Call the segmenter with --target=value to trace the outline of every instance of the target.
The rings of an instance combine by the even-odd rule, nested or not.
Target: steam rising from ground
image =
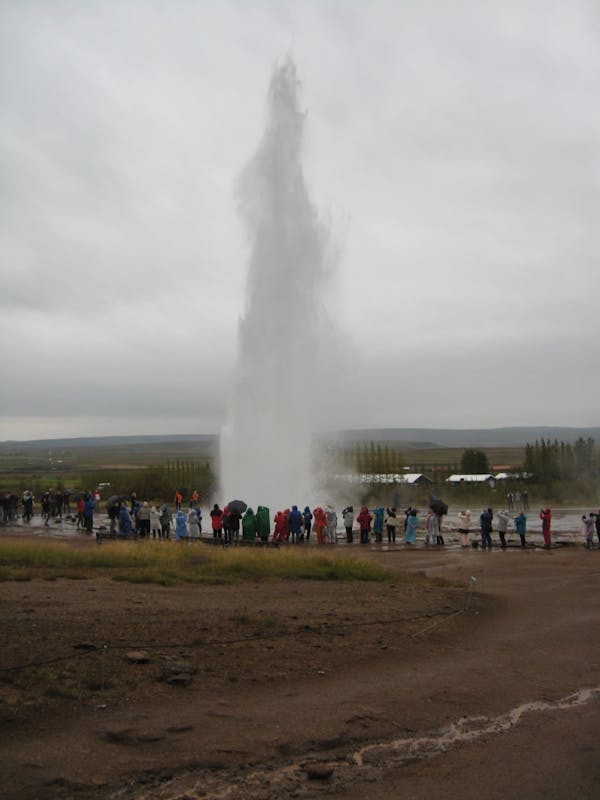
[[[331,256],[328,231],[319,219],[306,190],[301,159],[305,116],[299,106],[299,84],[294,63],[290,58],[275,68],[269,88],[267,127],[256,153],[239,179],[239,210],[246,227],[251,249],[246,292],[246,307],[239,325],[238,356],[229,423],[221,438],[221,486],[225,501],[239,496],[255,508],[257,504],[268,505],[272,511],[292,505],[309,503],[314,495],[312,453],[313,436],[318,424],[319,391],[325,391],[322,379],[325,351],[332,335],[323,303]]]

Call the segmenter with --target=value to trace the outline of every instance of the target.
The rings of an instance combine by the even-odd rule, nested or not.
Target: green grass
[[[77,579],[107,575],[116,580],[167,585],[186,583],[236,583],[247,581],[278,579],[299,579],[337,581],[383,581],[392,579],[392,574],[376,564],[354,558],[330,557],[324,554],[300,553],[287,550],[205,550],[174,543],[158,546],[148,543],[117,543],[81,549],[62,542],[24,542],[0,541],[0,581],[67,578]]]

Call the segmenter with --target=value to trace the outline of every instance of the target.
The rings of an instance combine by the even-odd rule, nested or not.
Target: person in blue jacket
[[[412,545],[416,543],[416,534],[419,522],[417,509],[410,507],[406,516],[406,525],[404,542],[408,545]]]
[[[383,506],[378,506],[380,507],[375,508],[373,512],[374,517],[373,524],[373,529],[375,536],[376,542],[382,542],[383,535],[384,521],[385,510]]]
[[[526,547],[526,541],[525,537],[526,533],[526,523],[527,517],[522,511],[514,520],[516,531],[520,537],[521,543],[521,547],[524,548]]]
[[[93,529],[93,520],[95,508],[96,507],[95,500],[93,494],[88,493],[85,500],[84,509],[84,516],[85,528],[86,532],[91,534]]]
[[[483,551],[487,548],[492,549],[492,540],[491,535],[492,531],[493,513],[491,507],[486,510],[484,510],[480,516],[480,523],[482,547]]]
[[[299,542],[302,533],[303,519],[302,513],[298,509],[297,505],[293,505],[288,518],[289,529],[292,542]]]
[[[175,539],[178,540],[188,538],[188,531],[186,517],[185,513],[180,509],[179,509],[176,516],[175,535]]]
[[[132,520],[130,512],[126,505],[123,503],[120,508],[118,517],[119,533],[121,535],[129,537],[131,535],[132,527]]]
[[[313,516],[309,506],[305,506],[303,513],[304,533],[306,537],[306,541],[308,542],[310,538],[310,534],[312,529],[312,524]]]

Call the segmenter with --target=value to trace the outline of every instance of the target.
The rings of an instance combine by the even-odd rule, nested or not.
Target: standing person
[[[518,516],[514,519],[515,527],[521,541],[521,547],[524,548],[526,547],[526,522],[527,518],[523,511],[521,511]]]
[[[195,508],[198,504],[199,500],[199,494],[197,490],[194,490],[192,493],[190,503],[191,507]]]
[[[297,506],[298,505],[293,505],[288,518],[288,524],[292,543],[293,542],[299,542],[301,536],[303,524],[303,517]]]
[[[396,511],[396,507],[388,508],[387,507],[386,512],[385,523],[388,543],[396,542],[396,526],[397,522]]]
[[[107,506],[107,510],[110,523],[110,535],[115,534],[119,512],[121,503],[118,501],[114,501]]]
[[[187,516],[187,520],[189,535],[190,537],[198,539],[200,536],[200,527],[197,514],[195,508],[191,507],[188,512]]]
[[[267,545],[270,531],[270,512],[269,508],[261,505],[257,506],[256,519],[257,531],[262,543]]]
[[[283,511],[280,510],[276,512],[274,519],[274,523],[273,542],[283,542],[285,538],[285,520],[284,516]]]
[[[370,540],[371,522],[373,517],[369,512],[368,508],[363,505],[357,517],[357,521],[360,527],[360,544],[368,544]]]
[[[498,524],[498,532],[501,543],[501,548],[505,550],[507,546],[506,541],[506,535],[510,514],[506,511],[502,510],[497,512]]]
[[[241,515],[238,511],[228,509],[229,512],[228,517],[228,524],[230,536],[230,542],[234,540],[237,542],[239,538]]]
[[[319,506],[314,509],[314,525],[318,544],[326,544],[327,542],[326,536],[324,533],[327,523],[327,518],[324,509]]]
[[[599,546],[600,548],[600,509],[597,514],[593,514],[590,516],[593,516],[595,521],[595,525]]]
[[[185,513],[180,509],[176,513],[175,528],[175,540],[180,541],[188,537],[188,530],[187,526]]]
[[[528,511],[529,509],[528,491],[524,490],[521,495],[522,499],[522,505],[523,511]]]
[[[224,539],[225,543],[230,544],[231,542],[231,532],[229,524],[230,517],[230,513],[228,505],[225,505],[223,509],[222,523]]]
[[[353,543],[353,535],[354,513],[352,506],[348,506],[342,510],[343,521],[346,533],[346,539],[347,543]]]
[[[25,490],[22,497],[23,509],[23,518],[24,522],[29,522],[33,516],[33,506],[34,498],[32,492],[29,490]]]
[[[150,507],[148,502],[144,501],[138,511],[137,515],[139,534],[141,538],[150,538]]]
[[[337,513],[332,505],[328,505],[326,510],[327,534],[327,539],[330,544],[337,544]]]
[[[428,545],[431,537],[431,544],[439,544],[439,521],[438,517],[433,510],[430,509],[427,516],[425,524],[426,533],[425,534],[425,545]]]
[[[491,551],[492,545],[492,538],[491,538],[493,518],[493,512],[491,508],[486,509],[488,510],[484,510],[480,516],[481,542],[482,548],[484,551],[488,547]]]
[[[221,540],[223,532],[223,511],[216,502],[210,512],[211,524],[213,535],[213,539]]]
[[[542,532],[544,540],[544,547],[548,550],[551,546],[551,511],[550,507],[545,509],[541,509],[539,515],[542,522]]]
[[[470,510],[464,510],[458,513],[459,525],[458,529],[461,543],[461,547],[468,547],[469,543],[470,520],[471,514]]]
[[[100,509],[100,506],[101,496],[99,488],[96,488],[94,492],[94,501],[95,507],[94,509],[97,513]]]
[[[306,538],[307,543],[309,542],[312,525],[313,515],[308,505],[304,509],[303,514],[304,534]]]
[[[172,522],[171,515],[168,509],[166,504],[163,504],[161,508],[160,520],[161,528],[161,537],[164,539],[170,539],[170,535]]]
[[[176,490],[174,497],[175,508],[177,512],[181,509],[181,505],[182,503],[183,497],[180,491]]]
[[[95,508],[95,501],[94,496],[90,493],[88,493],[84,505],[84,513],[85,529],[87,533],[91,534],[93,530],[93,520]]]
[[[593,549],[593,542],[595,527],[595,522],[594,517],[590,514],[589,516],[583,515],[582,518],[582,533],[583,533],[587,549]]]
[[[419,522],[417,509],[410,507],[406,516],[406,522],[404,542],[407,545],[414,545],[416,542],[416,535]]]
[[[254,543],[258,531],[256,518],[252,508],[248,507],[242,519],[242,535],[243,541],[250,543]]]
[[[85,501],[83,496],[80,494],[76,501],[76,515],[77,519],[76,528],[77,530],[85,527],[84,513],[85,505]],[[46,502],[45,498],[46,496],[45,493],[42,497],[42,513],[46,518],[45,524],[48,524],[47,520],[45,506]],[[49,510],[49,500],[47,501],[48,505]]]
[[[383,506],[379,506],[374,509],[373,514],[373,530],[375,537],[376,542],[382,542],[383,537],[383,533],[385,510]]]
[[[161,529],[160,512],[156,507],[152,506],[150,509],[150,526],[153,539],[161,539]]]
[[[122,503],[119,509],[118,523],[119,525],[119,535],[129,538],[131,536],[132,528],[132,519],[131,514],[125,503]]]

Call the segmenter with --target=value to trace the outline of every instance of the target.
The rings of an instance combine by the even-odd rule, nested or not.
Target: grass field
[[[122,543],[82,548],[63,542],[18,541],[0,540],[0,580],[29,580],[36,578],[51,580],[59,578],[83,579],[104,574],[116,580],[167,585],[186,583],[202,584],[229,583],[250,580],[284,579],[383,581],[392,579],[392,574],[374,563],[354,558],[330,557],[315,553],[298,553],[270,548],[260,549],[215,550],[187,546],[181,543],[169,542],[160,547],[144,543]]]

